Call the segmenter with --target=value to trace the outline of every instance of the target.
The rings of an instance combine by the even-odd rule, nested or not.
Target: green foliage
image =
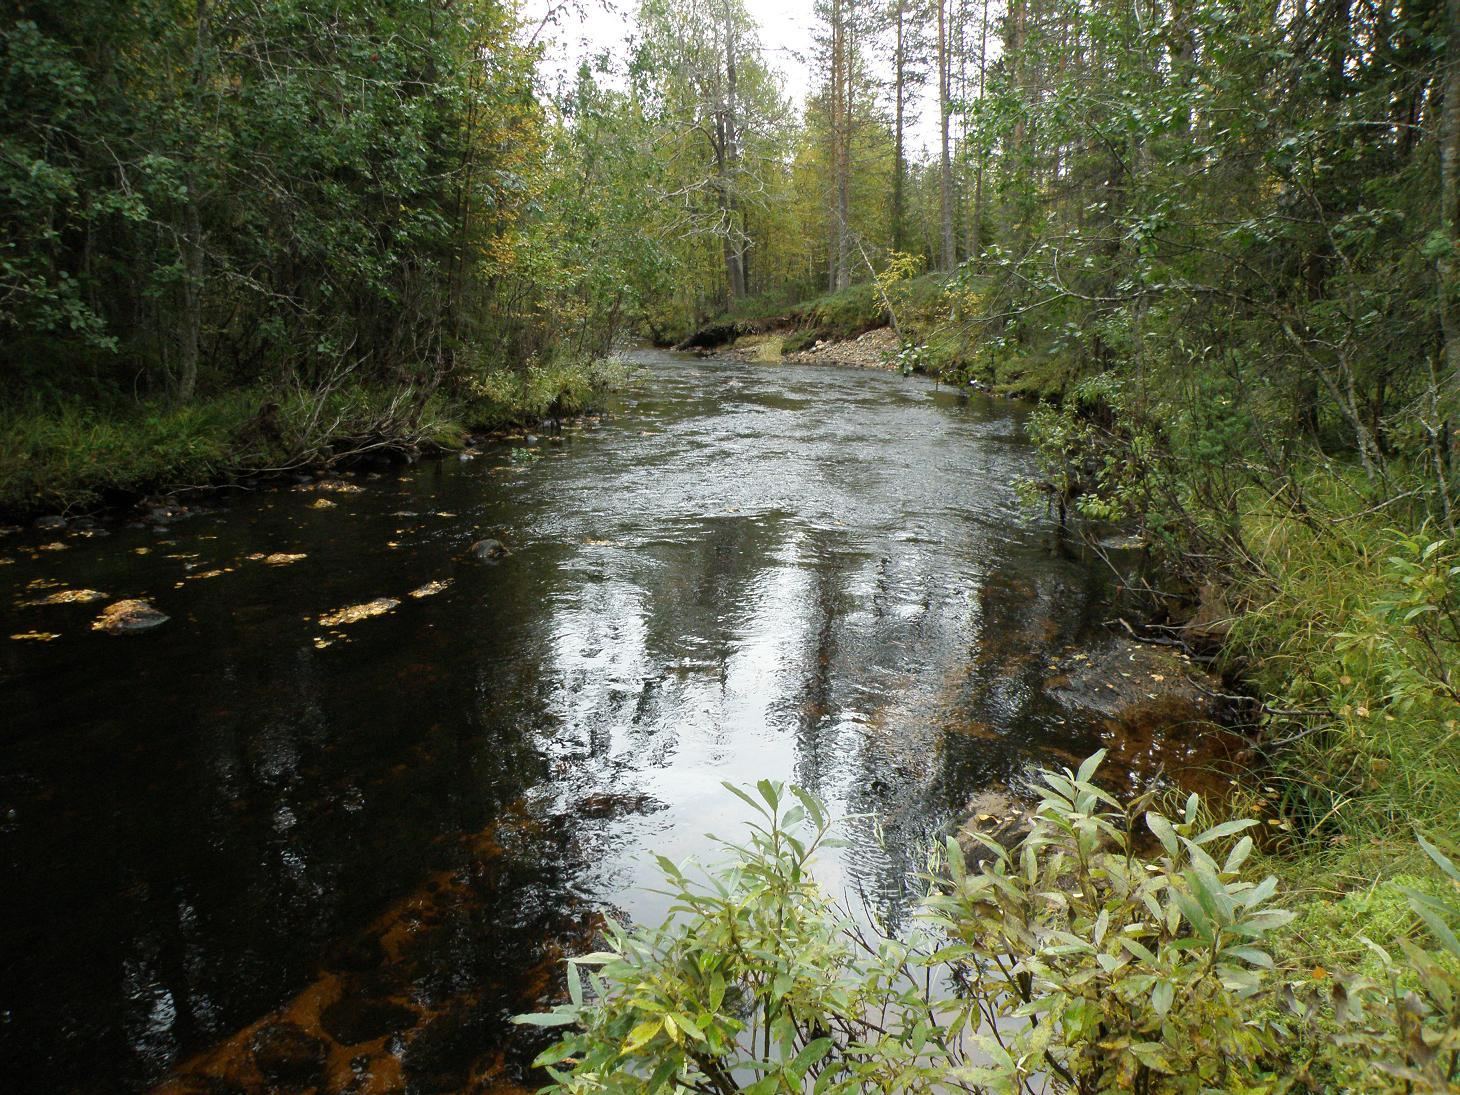
[[[659,859],[672,909],[663,925],[630,929],[610,923],[604,951],[568,960],[568,999],[549,1012],[517,1017],[520,1023],[568,1030],[537,1059],[560,1092],[851,1092],[876,1091],[1279,1092],[1300,1090],[1453,1091],[1460,1040],[1460,873],[1451,856],[1421,837],[1420,845],[1444,884],[1422,879],[1383,905],[1391,948],[1361,937],[1360,969],[1286,973],[1275,964],[1299,927],[1319,922],[1277,906],[1279,880],[1253,874],[1255,822],[1235,819],[1208,826],[1194,794],[1170,817],[1157,810],[1150,794],[1122,804],[1096,783],[1100,753],[1074,771],[1045,772],[1029,833],[1012,850],[985,837],[971,867],[953,839],[911,929],[892,939],[834,906],[812,879],[812,860],[834,829],[823,805],[800,790],[763,780],[753,792],[726,785],[755,811],[745,844],[726,844],[731,860],[709,872]]]
[[[855,337],[872,328],[884,325],[888,318],[881,296],[872,283],[861,283],[805,302],[792,311],[791,316],[798,324],[815,333],[815,338],[843,340]]]
[[[576,1028],[540,1057],[559,1091],[1025,1091],[1052,1074],[1080,1090],[1204,1091],[1225,1083],[1262,1082],[1263,1062],[1278,1051],[1278,1028],[1256,1016],[1256,1007],[1274,991],[1264,939],[1292,916],[1273,905],[1277,879],[1251,880],[1243,870],[1254,845],[1244,820],[1203,828],[1194,797],[1175,822],[1150,809],[1149,798],[1121,806],[1094,783],[1099,754],[1075,772],[1046,772],[1031,831],[1012,853],[992,841],[978,870],[965,867],[963,850],[950,840],[947,867],[921,906],[917,930],[896,939],[877,936],[833,906],[811,879],[810,860],[832,831],[824,807],[801,791],[762,781],[756,795],[731,787],[759,815],[729,864],[699,878],[692,867],[660,861],[673,903],[669,920],[653,929],[611,926],[605,951],[569,961],[570,1000],[549,1013],[520,1017],[519,1022]],[[1156,835],[1162,851],[1150,859],[1137,852],[1137,824]]]
[[[1450,884],[1449,893],[1435,894],[1419,888],[1405,888],[1410,905],[1425,927],[1428,947],[1410,938],[1398,939],[1399,957],[1372,940],[1363,940],[1378,959],[1378,976],[1338,975],[1333,993],[1340,1046],[1375,1063],[1391,1090],[1409,1092],[1453,1092],[1460,1081],[1460,941],[1455,934],[1460,922],[1460,870],[1451,857],[1420,835],[1420,846]]]
[[[364,447],[460,447],[471,429],[491,429],[585,410],[602,391],[626,383],[622,366],[579,359],[485,374],[476,397],[450,397],[407,387],[345,384],[319,393],[296,389],[247,388],[183,405],[163,399],[133,405],[105,404],[74,400],[11,408],[0,413],[0,509],[18,512],[92,506],[116,495],[132,495],[178,485],[206,485],[243,475],[334,461]]]
[[[1274,964],[1263,940],[1294,915],[1271,904],[1279,884],[1273,876],[1254,882],[1242,871],[1254,846],[1250,834],[1231,840],[1257,823],[1239,819],[1204,828],[1194,794],[1174,822],[1152,808],[1148,798],[1121,805],[1094,783],[1099,753],[1074,773],[1042,773],[1044,787],[1032,831],[1013,853],[987,840],[994,864],[974,876],[960,870],[956,847],[949,846],[955,887],[929,900],[947,931],[969,950],[963,958],[981,972],[985,1020],[995,1027],[1008,1018],[1027,1020],[1007,1048],[1006,1065],[1022,1082],[1049,1067],[1078,1090],[1201,1091],[1251,1086],[1277,1050],[1280,1029],[1256,1018],[1255,1001],[1271,990],[1267,977]],[[1138,855],[1136,832],[1141,823],[1161,845],[1154,859]]]

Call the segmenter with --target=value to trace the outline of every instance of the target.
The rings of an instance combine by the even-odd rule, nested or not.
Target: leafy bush
[[[1177,822],[1147,810],[1147,798],[1123,808],[1093,782],[1099,754],[1074,773],[1047,773],[1031,831],[1013,853],[989,841],[985,863],[970,871],[956,842],[947,845],[949,873],[930,889],[912,933],[897,939],[879,937],[824,897],[808,872],[813,853],[827,844],[832,825],[822,805],[802,791],[763,781],[756,797],[732,787],[760,816],[729,864],[698,880],[689,869],[659,859],[675,905],[661,927],[609,930],[607,950],[569,961],[570,1002],[520,1021],[577,1028],[539,1058],[561,1091],[798,1091],[1021,1091],[1052,1075],[1084,1092],[1120,1085],[1146,1091],[1199,1091],[1249,1070],[1275,1046],[1276,1028],[1251,1019],[1248,1001],[1264,992],[1271,961],[1259,944],[1292,914],[1271,906],[1277,882],[1242,877],[1252,838],[1233,839],[1251,822],[1230,822],[1202,831],[1195,797]],[[1135,823],[1143,817],[1163,852],[1150,860],[1136,853]]]
[[[1149,793],[1122,805],[1094,781],[1102,753],[1073,771],[1046,772],[1029,832],[1012,850],[984,837],[973,868],[952,838],[932,869],[913,929],[891,939],[834,904],[818,889],[809,869],[817,851],[834,843],[826,807],[804,791],[763,780],[753,793],[726,785],[757,813],[744,844],[727,843],[731,860],[707,872],[659,858],[673,906],[657,928],[609,925],[605,950],[568,960],[568,1002],[517,1022],[572,1029],[537,1059],[553,1079],[547,1092],[940,1092],[1131,1091],[1143,1093],[1299,1091],[1321,1076],[1344,1076],[1343,1086],[1387,1091],[1390,1081],[1421,1091],[1452,1090],[1460,1051],[1460,900],[1416,887],[1408,899],[1441,949],[1437,954],[1405,939],[1397,960],[1376,945],[1390,980],[1333,975],[1334,1000],[1278,975],[1268,946],[1295,914],[1276,905],[1278,879],[1251,876],[1254,821],[1232,820],[1204,827],[1200,800],[1190,795],[1174,818],[1160,813]],[[1425,854],[1459,887],[1460,871],[1445,853],[1422,839]]]

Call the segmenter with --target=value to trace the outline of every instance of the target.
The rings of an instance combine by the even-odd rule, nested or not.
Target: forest
[[[628,41],[551,78],[551,35],[577,11],[563,4],[533,15],[501,0],[16,0],[0,21],[0,509],[17,519],[96,511],[153,493],[340,465],[368,453],[459,452],[482,432],[582,414],[619,378],[610,351],[630,343],[748,348],[766,359],[888,327],[897,348],[888,363],[952,388],[1038,402],[1027,420],[1039,471],[1020,486],[1029,507],[1075,530],[1123,530],[1143,548],[1141,639],[1187,648],[1221,672],[1233,718],[1250,738],[1245,775],[1219,805],[1161,803],[1100,784],[1094,764],[1045,776],[1034,835],[976,868],[946,848],[929,901],[927,954],[885,940],[859,951],[805,869],[832,827],[814,797],[769,783],[743,795],[764,820],[733,871],[704,886],[665,866],[691,928],[620,931],[570,972],[572,1000],[524,1022],[575,1031],[540,1057],[560,1091],[1460,1091],[1460,357],[1460,0],[815,0],[809,94],[793,98],[743,0],[644,0],[626,12]],[[980,986],[954,1009],[915,991],[932,968]]]

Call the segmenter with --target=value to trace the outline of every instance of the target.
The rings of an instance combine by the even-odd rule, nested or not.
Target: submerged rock
[[[45,597],[29,601],[23,602],[26,606],[49,606],[74,603],[88,603],[105,599],[107,594],[100,591],[89,589],[72,589],[55,592]]]
[[[1013,849],[1031,829],[1031,818],[1026,806],[1009,791],[995,787],[989,787],[981,790],[971,797],[961,814],[965,819],[956,831],[956,838],[970,867],[993,858],[995,852],[983,841],[990,840],[1006,849]]]
[[[1147,645],[1118,637],[1101,646],[1064,655],[1054,667],[1056,673],[1044,682],[1049,696],[1066,708],[1123,721],[1146,721],[1155,713],[1175,713],[1181,720],[1192,723],[1213,719],[1218,711],[1215,696],[1221,682],[1172,648]]]
[[[479,561],[491,561],[507,557],[510,553],[509,549],[499,540],[492,538],[485,538],[472,544],[468,550],[470,557]]]
[[[126,599],[107,606],[92,624],[92,628],[112,634],[124,634],[149,630],[167,621],[169,617],[145,600],[137,599]]]
[[[250,1041],[250,1047],[255,1063],[263,1077],[274,1084],[308,1086],[319,1082],[323,1077],[326,1060],[326,1048],[322,1040],[312,1036],[293,1023],[279,1022],[261,1028]]]
[[[383,597],[373,601],[344,608],[322,615],[317,622],[326,627],[336,627],[385,614],[395,609],[401,603],[398,599]]]
[[[324,1008],[320,1016],[321,1027],[329,1036],[342,1045],[351,1046],[370,1041],[404,1030],[414,1025],[419,1018],[418,1012],[411,1007],[388,1000],[347,997]]]

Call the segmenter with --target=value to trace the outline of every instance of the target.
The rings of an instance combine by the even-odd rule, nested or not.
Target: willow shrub
[[[574,1029],[539,1058],[560,1092],[1031,1091],[1046,1088],[1196,1092],[1257,1074],[1260,1062],[1275,1055],[1285,1028],[1275,1019],[1258,1019],[1256,1002],[1273,993],[1263,938],[1292,917],[1273,903],[1278,881],[1249,879],[1242,871],[1253,846],[1244,820],[1202,829],[1195,796],[1175,820],[1151,810],[1148,796],[1123,806],[1094,783],[1099,753],[1075,772],[1046,772],[1031,831],[1013,852],[989,841],[982,865],[971,871],[954,841],[910,932],[890,939],[865,928],[821,893],[808,870],[811,858],[830,841],[832,825],[822,804],[801,790],[763,781],[754,795],[732,787],[759,815],[728,864],[699,876],[660,858],[674,906],[659,927],[609,927],[606,950],[569,961],[570,1002],[519,1021]],[[1138,853],[1138,826],[1157,837],[1159,854]]]
[[[1277,974],[1265,942],[1293,917],[1277,905],[1278,880],[1250,877],[1253,821],[1231,820],[1206,828],[1194,794],[1174,819],[1155,810],[1149,794],[1122,805],[1093,782],[1102,753],[1074,771],[1046,772],[1029,834],[1011,851],[988,839],[976,870],[951,839],[911,930],[891,939],[850,916],[823,894],[809,872],[812,858],[832,841],[833,825],[822,803],[800,789],[762,780],[753,793],[726,784],[758,817],[724,866],[702,872],[659,858],[673,906],[663,925],[630,929],[610,922],[605,950],[568,961],[569,1002],[517,1022],[572,1029],[537,1059],[553,1079],[547,1092],[943,1092],[1132,1091],[1146,1093],[1312,1090],[1315,1053],[1343,1059],[1350,1090],[1452,1091],[1460,1050],[1460,900],[1415,889],[1409,899],[1432,949],[1407,941],[1397,958],[1380,951],[1389,980],[1333,974],[1321,993]],[[1424,852],[1459,891],[1460,871],[1445,852],[1421,839]]]

